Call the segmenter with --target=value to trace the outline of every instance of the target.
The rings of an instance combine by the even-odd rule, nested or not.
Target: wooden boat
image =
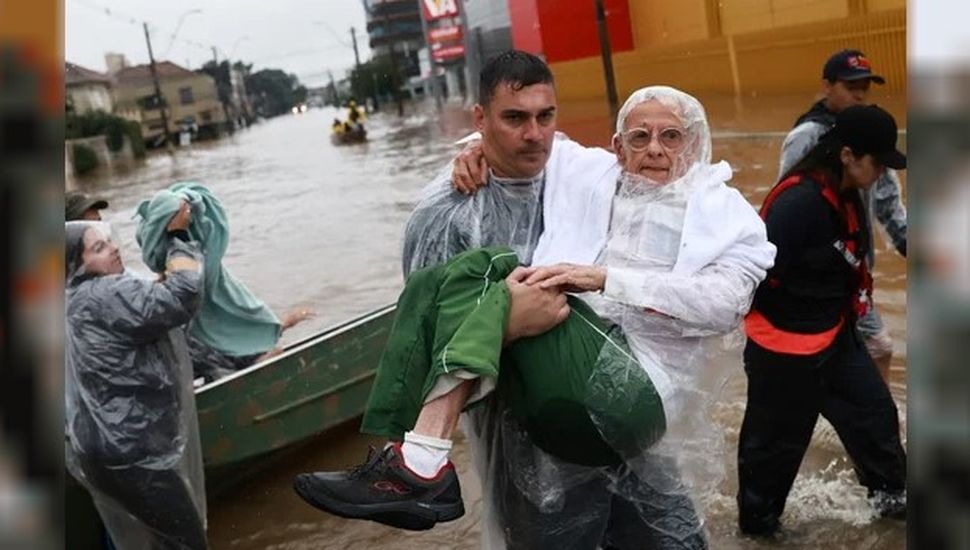
[[[367,133],[365,128],[361,127],[339,133],[331,133],[331,140],[334,145],[340,145],[357,143],[361,143],[367,141]]]
[[[254,462],[264,456],[314,436],[363,413],[379,360],[393,323],[395,305],[389,305],[321,332],[287,347],[281,355],[210,383],[196,390],[196,401],[207,477],[231,467]]]
[[[208,498],[246,478],[240,472],[259,469],[276,452],[308,440],[363,413],[379,360],[392,326],[395,308],[393,303],[325,330],[287,347],[282,354],[201,387],[195,391]],[[87,491],[69,475],[65,474],[66,539],[74,549],[100,549],[103,544],[103,534],[98,517]]]

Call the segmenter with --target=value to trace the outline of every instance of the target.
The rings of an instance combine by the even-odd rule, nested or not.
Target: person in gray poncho
[[[207,549],[205,530],[205,498],[201,449],[191,378],[192,372],[182,328],[197,311],[202,291],[202,254],[185,232],[190,216],[188,205],[183,205],[167,227],[168,252],[163,281],[150,281],[127,275],[107,224],[96,222],[67,222],[66,227],[65,451],[68,471],[88,489],[115,545],[121,549]]]

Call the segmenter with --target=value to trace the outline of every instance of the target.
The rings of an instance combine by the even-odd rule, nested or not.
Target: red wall
[[[508,0],[513,44],[516,48],[538,54],[544,54],[547,62],[551,63],[600,55],[599,39],[594,0]],[[612,52],[633,50],[633,41],[628,0],[604,0]]]
[[[512,39],[514,48],[538,55],[543,53],[542,39],[539,29],[539,14],[537,6],[537,0],[508,0]]]

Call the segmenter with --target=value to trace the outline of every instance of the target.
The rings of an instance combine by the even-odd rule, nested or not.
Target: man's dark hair
[[[491,59],[483,68],[480,73],[479,96],[479,103],[483,106],[488,106],[493,97],[498,86],[502,84],[507,84],[516,91],[535,84],[554,84],[553,75],[544,61],[536,56],[520,50],[508,50]]]

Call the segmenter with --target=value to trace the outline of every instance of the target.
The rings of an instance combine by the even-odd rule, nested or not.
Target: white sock
[[[419,475],[426,478],[433,478],[448,461],[448,454],[452,446],[453,441],[419,434],[409,430],[404,436],[404,441],[401,447],[404,461],[406,466]]]

